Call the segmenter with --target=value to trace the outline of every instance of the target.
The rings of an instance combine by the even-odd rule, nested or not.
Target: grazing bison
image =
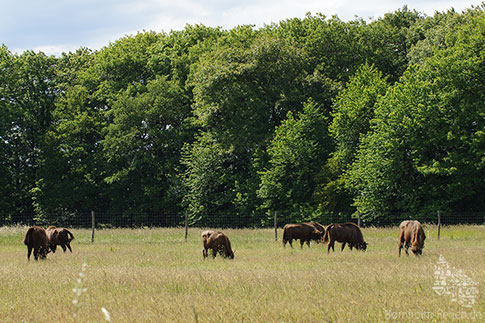
[[[66,246],[71,253],[72,251],[70,243],[74,238],[73,234],[67,229],[63,228],[57,228],[54,226],[49,226],[46,231],[49,241],[49,247],[52,252],[55,253],[57,245],[61,246],[64,252],[66,252]]]
[[[38,226],[34,226],[29,228],[24,239],[23,243],[27,246],[28,250],[27,258],[30,260],[30,256],[33,248],[34,257],[37,262],[38,258],[45,259],[47,255],[48,251],[48,242],[49,242],[46,230]]]
[[[208,253],[208,249],[212,249],[212,255],[215,259],[217,252],[223,257],[227,258],[234,259],[234,253],[231,248],[231,244],[229,239],[224,233],[216,231],[207,230],[207,231],[202,232],[201,236],[203,245],[203,257],[207,259]]]
[[[426,237],[422,225],[417,221],[403,221],[399,227],[399,257],[401,254],[401,250],[404,244],[406,254],[409,255],[408,250],[410,246],[413,253],[417,256],[422,254],[422,250],[424,247],[424,241]]]
[[[365,251],[367,247],[367,243],[364,241],[362,233],[360,229],[356,224],[352,223],[344,223],[342,224],[330,224],[326,229],[325,235],[323,240],[325,243],[328,242],[328,253],[331,247],[334,252],[334,245],[335,241],[343,243],[341,249],[343,251],[346,244],[348,243],[351,250],[354,247],[359,250]]]
[[[292,248],[292,241],[300,239],[301,248],[303,248],[305,241],[310,248],[310,240],[321,240],[323,236],[324,232],[316,229],[313,225],[306,223],[300,224],[286,224],[283,229],[283,246],[285,247],[288,241]]]
[[[319,223],[317,222],[308,222],[303,224],[308,224],[313,226],[314,227],[319,231],[323,233],[325,233],[325,227]],[[320,243],[324,241],[320,238],[315,240],[316,243]]]

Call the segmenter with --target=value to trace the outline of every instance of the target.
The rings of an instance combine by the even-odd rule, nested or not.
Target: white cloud
[[[106,46],[124,36],[144,30],[164,31],[181,30],[188,24],[202,24],[213,27],[221,26],[226,30],[238,25],[253,24],[259,27],[293,17],[303,18],[308,11],[313,14],[321,13],[329,17],[336,13],[341,20],[350,20],[357,16],[367,20],[371,17],[376,18],[401,8],[406,2],[409,8],[431,15],[436,11],[443,11],[453,7],[458,11],[471,7],[472,3],[464,0],[453,1],[431,0],[412,0],[405,2],[398,0],[383,1],[379,0],[368,0],[364,2],[349,0],[324,1],[318,0],[268,0],[264,1],[254,0],[206,0],[202,2],[194,0],[68,0],[27,0],[23,1],[10,1],[2,7],[0,14],[0,42],[4,42],[8,47],[18,52],[27,49],[41,50],[48,54],[58,54],[64,51],[74,51],[80,47],[96,49]]]

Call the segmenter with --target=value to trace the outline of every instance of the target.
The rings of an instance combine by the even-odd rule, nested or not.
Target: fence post
[[[185,241],[187,241],[188,231],[188,212],[186,209],[185,214]]]
[[[92,222],[91,225],[92,233],[91,238],[91,242],[94,243],[95,224],[95,216],[94,211],[91,211],[91,218]]]
[[[440,237],[441,221],[441,219],[440,212],[438,209],[438,234],[437,238],[439,241]]]
[[[274,227],[275,241],[277,241],[277,217],[278,211],[274,211]]]
[[[358,223],[357,224],[360,229],[361,226],[361,215],[360,211],[357,211],[358,219]]]

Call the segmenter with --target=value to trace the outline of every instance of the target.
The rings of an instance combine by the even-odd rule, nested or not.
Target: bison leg
[[[330,240],[329,245],[328,243],[328,248],[327,250],[329,254],[330,250],[331,247],[334,252],[334,240]]]
[[[207,249],[204,249],[202,250],[203,256],[204,259],[207,258]]]
[[[28,251],[27,256],[29,262],[30,258],[32,251],[32,247],[28,246]]]
[[[310,246],[310,240],[307,240],[306,242],[308,246],[309,248]]]
[[[52,246],[51,244],[51,249],[54,254],[56,251],[57,246],[54,244]]]
[[[403,247],[404,241],[405,243],[404,233],[401,229],[400,231],[399,236],[399,258],[401,255],[401,250]]]
[[[66,246],[63,244],[61,244],[61,248],[62,247],[64,254],[66,251]]]
[[[217,249],[215,248],[213,248],[212,251],[212,257],[215,258],[217,253]]]
[[[305,240],[301,239],[300,240],[301,247],[302,249],[305,242]]]
[[[346,243],[347,242],[343,242],[341,247],[341,251],[343,251],[345,247]]]
[[[34,253],[34,258],[37,262],[39,254],[39,250],[38,248],[34,248],[33,255]]]
[[[72,251],[69,241],[67,244],[67,247],[72,254]]]
[[[292,239],[291,239],[287,241],[289,242],[289,243],[292,248],[293,248],[292,243]]]

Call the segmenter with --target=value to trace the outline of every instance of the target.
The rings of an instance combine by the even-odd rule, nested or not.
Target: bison
[[[57,245],[61,246],[64,252],[66,252],[66,246],[71,253],[72,251],[70,243],[74,238],[73,234],[67,229],[63,228],[57,228],[54,226],[49,226],[46,231],[49,241],[49,249],[54,253],[55,253]]]
[[[401,254],[401,250],[404,244],[406,254],[409,255],[408,250],[410,246],[413,253],[417,256],[422,254],[422,250],[424,247],[424,241],[426,238],[423,227],[420,222],[416,221],[411,221],[407,220],[402,222],[399,227],[399,257]]]
[[[367,243],[364,241],[362,233],[360,229],[356,224],[352,223],[345,223],[341,224],[331,224],[327,226],[323,241],[328,243],[328,247],[327,251],[329,252],[331,247],[334,252],[334,245],[335,241],[342,243],[341,251],[343,251],[346,244],[348,243],[351,250],[354,247],[359,250],[365,251],[367,247]]]
[[[301,248],[303,248],[305,241],[310,248],[310,240],[321,240],[325,232],[316,229],[313,225],[306,223],[300,224],[286,224],[283,229],[283,246],[285,247],[288,241],[292,248],[292,241],[300,239]]]
[[[41,227],[37,226],[31,226],[28,230],[24,239],[23,243],[27,246],[28,250],[27,257],[29,261],[33,248],[34,259],[35,257],[36,262],[40,256],[41,259],[45,259],[49,251],[48,248],[48,244],[49,240],[45,229]]]
[[[322,231],[320,232],[325,233],[325,227],[319,223],[317,222],[308,222],[304,224],[308,224],[311,225],[314,227],[319,231]],[[315,240],[316,243],[320,243],[324,240],[320,239]]]
[[[212,255],[215,259],[217,252],[223,257],[231,259],[234,259],[234,252],[231,248],[231,244],[229,239],[224,233],[217,231],[208,230],[203,232],[202,232],[201,236],[203,245],[203,259],[207,258],[208,254],[208,249],[212,249]]]

